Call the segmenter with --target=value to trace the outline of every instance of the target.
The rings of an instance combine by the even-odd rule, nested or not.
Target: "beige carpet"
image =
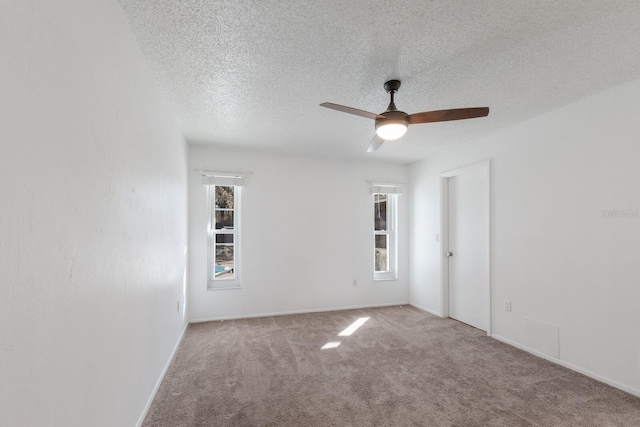
[[[426,426],[635,426],[640,426],[640,399],[487,337],[485,333],[450,319],[441,319],[409,306],[283,316],[196,324],[191,325],[148,413],[144,426]],[[337,336],[356,319],[370,317],[352,336]],[[336,348],[320,349],[328,342],[340,343]]]

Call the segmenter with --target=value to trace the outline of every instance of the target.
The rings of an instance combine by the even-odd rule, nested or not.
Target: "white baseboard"
[[[171,353],[168,360],[163,369],[155,385],[139,419],[137,423],[136,422],[136,427],[141,427],[147,415],[149,409],[165,376],[168,370],[183,339],[188,326],[188,322],[184,328]]]
[[[443,317],[441,313],[435,311],[419,305],[412,303],[410,303],[408,304],[418,309],[442,318]]]
[[[404,305],[408,305],[408,302],[398,302],[392,303],[367,305],[349,306],[343,307],[310,309],[290,311],[274,312],[266,313],[233,315],[231,316],[225,316],[210,318],[190,319],[190,323],[198,323],[214,321],[239,319],[256,318],[276,316],[321,312],[342,311],[346,310],[363,309],[380,307]]]
[[[557,364],[601,382],[624,391],[635,396],[640,397],[640,390],[630,387],[626,385],[602,376],[568,362],[544,354],[517,342],[495,334],[490,335],[497,340],[530,353],[536,356]]]

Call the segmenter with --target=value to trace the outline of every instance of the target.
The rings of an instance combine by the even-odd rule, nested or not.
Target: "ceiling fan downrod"
[[[387,112],[393,111],[397,111],[397,107],[395,106],[394,99],[394,95],[399,89],[402,83],[398,80],[388,80],[383,86],[386,92],[390,94],[390,103],[387,109]]]

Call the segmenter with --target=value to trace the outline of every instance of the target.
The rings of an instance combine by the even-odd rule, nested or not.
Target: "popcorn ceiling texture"
[[[501,0],[483,2],[465,1],[298,1],[119,0],[142,49],[172,103],[186,138],[193,144],[218,144],[268,150],[356,158],[374,158],[409,164],[431,154],[486,135],[613,86],[640,77],[640,2],[629,0],[583,0],[520,2]],[[381,85],[389,78],[399,78],[403,83],[395,103],[408,113],[448,108],[491,106],[491,115],[485,119],[412,126],[406,136],[398,142],[385,144],[378,152],[370,154],[365,151],[374,132],[373,122],[318,107],[324,100],[376,112],[383,112],[389,100]]]

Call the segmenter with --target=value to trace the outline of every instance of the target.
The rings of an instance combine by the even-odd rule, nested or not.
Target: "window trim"
[[[375,230],[375,222],[373,228],[373,256],[374,266],[373,264],[374,281],[392,281],[397,280],[397,246],[397,226],[398,194],[378,192],[372,192],[373,209],[375,213],[375,195],[384,193],[387,197],[387,209],[386,216],[387,230],[383,231]],[[380,272],[375,271],[375,254],[376,256],[375,237],[378,235],[388,235],[387,255],[388,263],[388,271]]]
[[[207,184],[208,221],[207,228],[207,290],[221,290],[240,289],[241,259],[241,200],[242,186],[230,183]],[[234,278],[228,278],[218,279],[212,276],[213,269],[211,263],[215,263],[215,236],[218,234],[232,234],[234,237]],[[234,223],[234,228],[232,233],[227,232],[221,233],[216,232],[215,225],[215,186],[221,186],[234,187],[234,207],[233,211]]]

